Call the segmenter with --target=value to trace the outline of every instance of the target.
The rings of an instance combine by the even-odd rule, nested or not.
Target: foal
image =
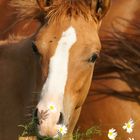
[[[88,92],[92,78],[93,71],[95,62],[99,55],[101,47],[100,41],[98,36],[98,32],[100,25],[102,19],[108,10],[110,4],[110,0],[45,0],[47,1],[41,0],[34,1],[32,0],[26,0],[22,1],[16,0],[12,0],[11,5],[15,7],[17,10],[21,19],[26,19],[30,18],[39,20],[41,22],[42,26],[35,38],[34,42],[34,46],[38,51],[41,57],[41,63],[42,71],[44,78],[44,84],[41,92],[41,96],[39,102],[37,106],[38,128],[39,134],[42,136],[46,136],[57,137],[60,132],[59,128],[62,127],[68,130],[68,135],[71,135],[78,119],[80,114],[81,108],[84,102]]]

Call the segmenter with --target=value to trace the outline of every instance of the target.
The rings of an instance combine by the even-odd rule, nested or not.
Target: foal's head
[[[41,61],[43,74],[45,78],[39,102],[37,106],[38,112],[38,117],[39,121],[38,128],[40,135],[44,136],[48,135],[53,137],[57,135],[59,130],[58,130],[60,126],[64,126],[68,128],[68,131],[72,131],[75,124],[78,118],[79,113],[85,99],[87,95],[90,85],[94,68],[95,62],[99,55],[101,47],[100,41],[98,36],[98,32],[101,20],[107,11],[110,4],[110,0],[59,0],[49,1],[37,0],[38,7],[43,11],[41,16],[45,18],[47,21],[36,36],[35,44],[41,56]]]

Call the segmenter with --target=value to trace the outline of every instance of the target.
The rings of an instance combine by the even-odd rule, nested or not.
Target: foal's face
[[[54,22],[49,25],[43,27],[37,37],[36,41],[36,45],[42,57],[42,69],[45,79],[42,91],[40,100],[37,106],[38,112],[39,123],[38,127],[40,135],[45,136],[47,135],[52,136],[56,136],[58,131],[58,127],[61,125],[65,125],[69,130],[69,124],[72,120],[72,116],[75,110],[81,107],[87,95],[90,86],[91,80],[96,58],[98,57],[101,47],[98,35],[98,29],[97,24],[93,21],[85,21],[85,19],[81,17],[74,19],[73,17],[69,22],[69,19],[62,20],[61,22]]]

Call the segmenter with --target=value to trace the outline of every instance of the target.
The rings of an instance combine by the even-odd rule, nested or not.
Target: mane
[[[125,32],[121,32],[119,29],[114,26],[113,29],[114,29],[114,33],[107,37],[103,39],[102,40],[103,50],[102,50],[100,59],[97,63],[94,73],[94,77],[93,77],[95,82],[98,81],[105,79],[118,79],[123,81],[127,83],[127,84],[131,89],[132,92],[128,92],[126,91],[122,92],[115,90],[112,89],[108,87],[104,87],[100,89],[95,89],[95,91],[93,92],[100,93],[104,93],[108,95],[112,95],[129,100],[134,101],[138,101],[136,102],[140,103],[140,97],[139,99],[140,93],[140,48],[139,46],[140,42],[139,37],[140,39],[140,24],[139,26],[140,21],[138,21],[134,23],[132,23],[124,19],[120,19],[120,20],[124,20],[125,22],[129,22],[129,31],[130,29],[132,30],[128,32],[130,33]],[[119,73],[120,76],[111,76],[110,73]]]
[[[86,19],[91,20],[89,19],[95,18],[94,13],[89,6],[89,1],[85,0],[62,0],[58,3],[55,3],[48,7],[47,6],[47,10],[45,12],[41,10],[36,1],[37,0],[11,0],[10,5],[16,9],[16,11],[15,11],[18,16],[19,21],[20,20],[29,19],[39,19],[40,21],[45,20],[45,22],[52,21],[56,19],[61,19],[59,18],[63,15],[70,16],[74,16],[78,15],[82,16]]]
[[[3,45],[13,44],[14,42],[14,44],[20,42],[22,40],[26,39],[28,37],[26,36],[20,36],[12,34],[10,35],[9,35],[7,39],[3,40],[0,40],[0,46]]]
[[[14,14],[17,14],[18,18],[18,20],[33,19],[39,17],[40,17],[41,11],[38,5],[37,4],[36,0],[12,0],[9,2],[9,6],[13,7],[14,9],[15,7],[15,11]]]
[[[52,8],[51,6],[49,10],[48,8],[48,13],[46,17],[50,20],[48,21],[52,21],[56,19],[59,20],[62,15],[70,17],[74,16],[73,17],[81,16],[85,18],[86,20],[90,20],[93,19],[93,16],[90,15],[94,15],[93,14],[88,6],[85,1],[81,0],[71,0],[69,1],[64,1],[63,3],[63,1],[59,4],[58,5],[54,5]]]

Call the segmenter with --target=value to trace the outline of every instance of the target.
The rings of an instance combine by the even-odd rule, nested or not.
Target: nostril
[[[60,114],[59,119],[57,123],[58,124],[63,124],[64,118],[63,114],[62,113],[61,111]]]
[[[33,115],[34,122],[39,125],[38,112],[38,108],[36,108]]]

